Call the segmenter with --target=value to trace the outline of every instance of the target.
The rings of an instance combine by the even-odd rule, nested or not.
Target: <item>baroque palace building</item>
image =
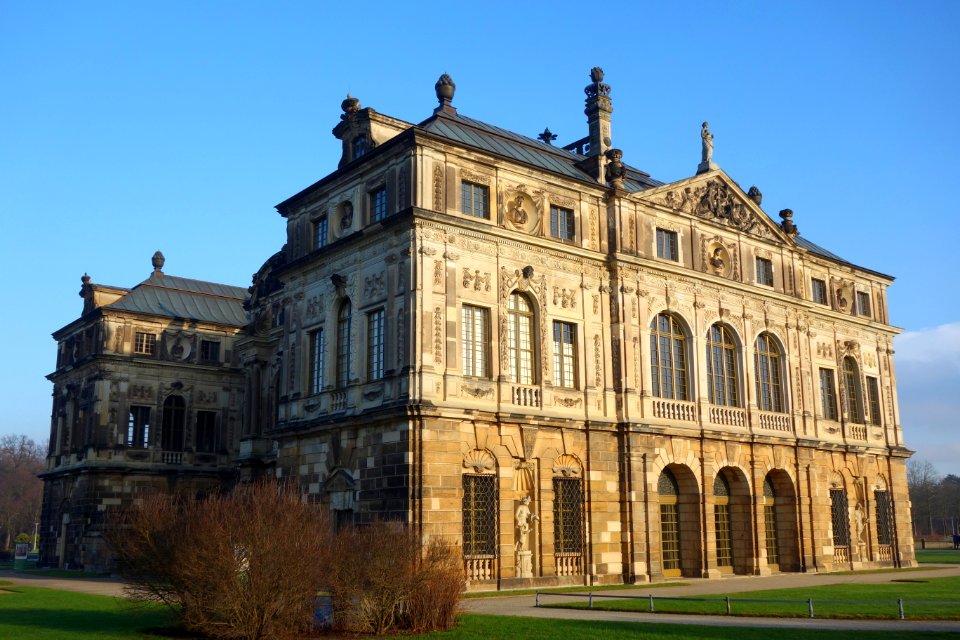
[[[470,588],[604,583],[914,564],[905,465],[908,456],[899,422],[886,291],[893,278],[849,263],[801,237],[788,209],[776,223],[762,209],[759,189],[744,191],[712,161],[713,135],[703,122],[701,163],[692,177],[666,184],[627,164],[612,143],[610,89],[597,67],[586,90],[587,137],[561,148],[547,129],[536,141],[462,115],[453,105],[455,85],[445,73],[435,85],[439,106],[417,125],[380,114],[348,96],[334,134],[343,144],[339,168],[276,207],[287,224],[287,243],[258,270],[249,291],[164,275],[158,254],[153,275],[130,291],[83,282],[84,314],[60,331],[49,467],[45,474],[42,556],[47,563],[93,568],[109,564],[100,534],[105,514],[150,489],[199,493],[264,475],[298,482],[307,498],[332,511],[339,525],[391,518],[461,545]]]

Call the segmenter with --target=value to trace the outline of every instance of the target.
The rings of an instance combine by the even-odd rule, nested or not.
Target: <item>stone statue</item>
[[[702,163],[709,163],[712,161],[713,145],[713,135],[708,128],[708,122],[703,122],[702,125],[701,135],[702,141]]]
[[[531,528],[533,521],[537,520],[538,516],[530,510],[529,505],[531,501],[529,496],[523,496],[516,510],[515,515],[517,531],[516,550],[519,552],[530,552],[529,537]]]
[[[866,517],[862,505],[858,503],[855,507],[854,512],[854,520],[856,529],[857,543],[864,543],[864,536],[866,525]]]
[[[712,256],[709,261],[711,265],[715,270],[719,272],[723,270],[725,266],[723,251],[722,247],[717,247],[714,251]]]

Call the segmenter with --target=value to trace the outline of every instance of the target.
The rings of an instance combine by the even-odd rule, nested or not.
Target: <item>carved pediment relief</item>
[[[767,239],[782,238],[782,232],[738,188],[716,174],[709,178],[682,182],[672,187],[668,186],[657,189],[643,198],[676,211],[685,213],[759,237]]]
[[[523,232],[532,235],[541,235],[541,214],[543,210],[546,194],[543,190],[529,190],[526,185],[520,184],[515,187],[503,189],[500,195],[500,210],[501,223],[505,228]]]

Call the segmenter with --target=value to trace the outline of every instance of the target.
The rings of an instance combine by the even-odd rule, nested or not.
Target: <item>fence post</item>
[[[588,609],[592,609],[593,600],[593,596],[592,591],[588,593]]]
[[[540,607],[540,593],[538,590],[536,593],[535,607]]]
[[[651,593],[649,596],[649,610],[650,614],[655,612],[654,603],[654,597]]]
[[[726,614],[729,615],[731,614],[730,600],[730,596],[726,596],[725,599],[726,610]]]
[[[808,608],[809,618],[814,618],[814,613],[813,602],[812,598],[808,598]]]
[[[898,598],[898,603],[899,619],[901,620],[905,619],[904,613],[903,600],[902,598]]]

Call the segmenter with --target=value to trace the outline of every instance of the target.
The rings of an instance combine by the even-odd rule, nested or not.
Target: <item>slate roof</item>
[[[248,293],[244,288],[166,275],[152,276],[134,287],[123,298],[103,307],[109,309],[236,326],[244,326],[249,322],[242,304]]]
[[[460,145],[477,148],[525,164],[585,182],[595,182],[594,178],[576,166],[585,156],[458,114],[440,111],[430,118],[418,125],[423,130],[448,139]],[[646,173],[628,166],[628,176],[624,183],[624,189],[633,192],[665,184],[651,178]]]

